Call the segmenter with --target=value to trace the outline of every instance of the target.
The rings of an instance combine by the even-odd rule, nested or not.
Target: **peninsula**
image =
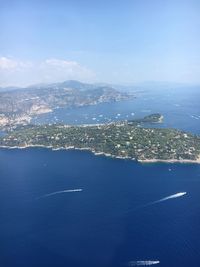
[[[36,85],[26,88],[16,88],[9,90],[5,88],[0,90],[0,129],[6,129],[15,127],[17,125],[25,125],[30,124],[31,120],[35,116],[39,116],[46,113],[52,112],[57,109],[64,108],[74,108],[105,103],[127,100],[134,98],[132,94],[116,90],[116,89],[110,86],[103,86],[96,84],[88,84],[75,81],[64,81],[66,82],[50,84]]]
[[[143,162],[183,162],[200,163],[200,136],[195,135],[174,129],[148,128],[142,127],[128,121],[122,121],[120,122],[114,122],[107,124],[86,125],[74,126],[57,124],[47,125],[36,125],[20,126],[15,130],[10,132],[5,136],[0,138],[0,147],[9,148],[43,147],[51,148],[55,150],[64,149],[72,149],[89,150],[98,155],[102,154],[110,157],[126,159],[131,159]],[[157,116],[158,120],[161,116]]]

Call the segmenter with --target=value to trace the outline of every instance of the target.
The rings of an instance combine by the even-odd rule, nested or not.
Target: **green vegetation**
[[[67,82],[44,85],[33,86],[28,88],[18,89],[7,91],[0,92],[0,129],[11,128],[17,125],[25,125],[29,124],[33,116],[51,112],[56,109],[61,108],[68,108],[85,106],[90,105],[95,105],[101,103],[125,100],[132,98],[133,96],[127,93],[118,91],[112,87],[106,86],[102,86],[91,84],[81,83],[77,81],[65,81]]]
[[[88,149],[95,153],[102,153],[109,156],[141,160],[181,160],[189,160],[196,161],[199,159],[200,151],[200,137],[174,129],[143,128],[132,125],[127,122],[117,122],[119,123],[114,123],[98,125],[80,126],[56,125],[30,126],[21,127],[5,136],[0,139],[0,147],[20,147],[39,146],[50,147],[54,149],[69,148]]]
[[[133,124],[146,123],[161,123],[163,120],[163,116],[161,114],[157,113],[153,114],[151,114],[147,116],[143,117],[145,118],[130,120],[128,122],[129,124]]]

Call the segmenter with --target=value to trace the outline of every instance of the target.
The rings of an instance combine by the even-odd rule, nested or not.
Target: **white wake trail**
[[[170,199],[173,199],[181,197],[187,194],[187,192],[181,192],[174,194],[158,200],[147,204],[147,205],[151,205],[156,204],[161,202],[166,201]]]
[[[47,194],[44,195],[37,198],[38,199],[49,197],[59,194],[67,193],[80,192],[84,190],[82,189],[66,189],[68,190],[63,190],[54,192]]]
[[[156,204],[172,199],[178,198],[183,196],[187,194],[187,192],[181,192],[174,194],[158,200],[151,202],[148,203],[137,207],[132,209],[130,209],[124,213],[130,213],[128,212],[136,211],[143,208],[154,205],[155,204]]]
[[[134,266],[146,266],[155,265],[160,263],[160,261],[156,260],[154,261],[150,260],[147,260],[143,261],[130,261],[128,264],[128,266],[131,266],[129,267]]]

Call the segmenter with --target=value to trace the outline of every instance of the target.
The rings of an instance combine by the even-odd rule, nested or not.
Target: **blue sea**
[[[200,164],[141,164],[133,161],[107,158],[103,156],[94,156],[91,152],[75,151],[52,151],[48,149],[33,148],[23,150],[17,149],[9,150],[0,148],[0,267],[42,267],[46,266],[71,267],[116,267],[150,265],[166,267],[200,267]],[[158,127],[174,127],[200,135],[200,91],[198,87],[190,90],[166,90],[162,92],[158,90],[138,92],[137,97],[131,101],[100,105],[67,110],[63,109],[34,119],[34,123],[52,123],[56,121],[76,124],[85,123],[97,123],[129,118],[137,118],[156,112],[162,113],[165,118],[164,123]],[[164,199],[180,192],[188,192],[181,197]],[[152,127],[157,125],[148,125]]]

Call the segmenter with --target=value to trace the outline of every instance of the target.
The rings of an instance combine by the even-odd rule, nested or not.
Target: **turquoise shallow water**
[[[100,156],[95,156],[88,152],[78,151],[55,151],[35,148],[36,149],[14,150],[0,149],[0,266],[8,267],[23,266],[37,267],[44,266],[95,267],[106,267],[127,266],[130,261],[137,265],[141,261],[160,261],[157,266],[172,267],[198,267],[200,260],[200,165],[194,164],[155,164],[143,165],[133,161],[113,159]],[[108,118],[113,120],[117,117],[124,118],[128,115],[134,117],[145,115],[155,112],[159,112],[165,115],[165,123],[159,127],[175,127],[195,133],[200,133],[199,119],[200,111],[199,105],[200,95],[198,90],[181,93],[168,91],[164,93],[153,92],[127,103],[121,102],[77,109],[56,111],[58,121],[64,121],[68,123],[78,123],[95,122],[94,117],[103,122]],[[187,192],[186,195],[151,205],[151,203],[179,192]],[[42,123],[55,121],[55,113],[43,116],[35,121]],[[75,189],[83,189],[77,192],[65,191]]]

